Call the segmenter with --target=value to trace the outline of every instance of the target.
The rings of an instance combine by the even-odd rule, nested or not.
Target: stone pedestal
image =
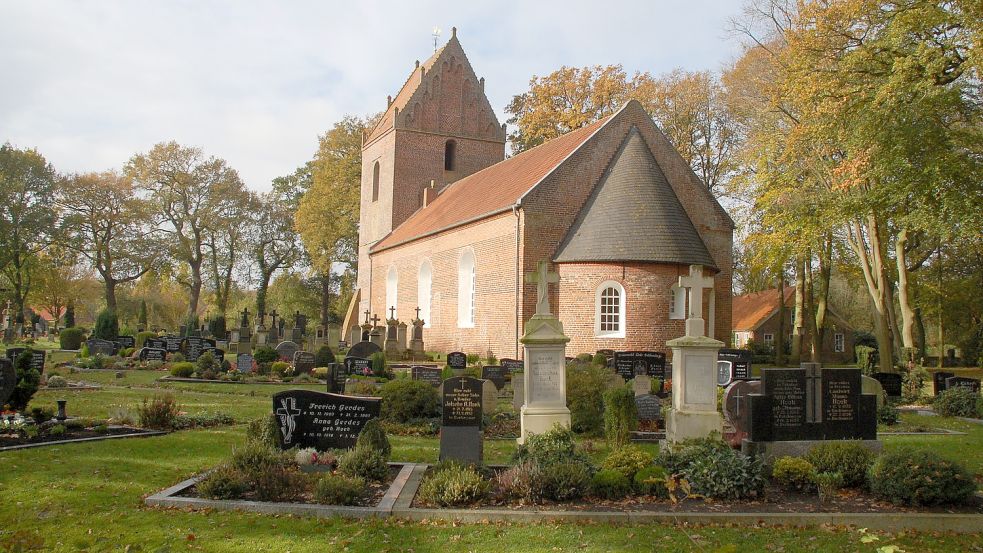
[[[269,336],[268,332],[264,326],[261,325],[256,327],[255,332],[255,343],[257,347],[267,345]]]
[[[536,314],[526,323],[525,334],[520,340],[524,347],[525,371],[523,375],[524,383],[525,400],[521,410],[521,435],[518,441],[521,445],[529,434],[540,434],[550,430],[556,423],[569,428],[571,423],[570,412],[566,404],[565,344],[571,339],[563,334],[562,324],[555,316],[548,314]]]
[[[373,328],[369,334],[369,341],[378,346],[381,350],[384,346],[384,333],[381,328],[377,327]]]
[[[399,322],[393,318],[387,321],[385,344],[385,350],[386,354],[389,359],[396,359],[400,357],[402,352],[399,347],[398,338],[398,328]]]
[[[666,438],[668,442],[673,443],[692,438],[704,438],[714,431],[722,434],[723,426],[722,418],[717,408],[717,394],[716,375],[717,353],[724,343],[705,336],[686,336],[666,342],[673,352],[672,375],[672,406],[667,421]]]
[[[396,340],[400,355],[402,355],[407,349],[408,344],[407,341],[407,333],[408,325],[404,322],[400,322],[397,327],[397,340]]]
[[[423,331],[424,321],[420,319],[416,319],[412,321],[413,327],[412,334],[412,338],[410,342],[410,347],[415,357],[424,354],[425,352],[423,337]]]
[[[349,347],[362,341],[362,329],[358,326],[351,327],[349,339],[350,340]]]

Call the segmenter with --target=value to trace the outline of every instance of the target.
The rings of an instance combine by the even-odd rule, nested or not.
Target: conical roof
[[[687,265],[696,264],[717,268],[715,263],[664,174],[637,128],[633,127],[598,183],[557,251],[554,262],[602,262],[617,261],[658,262]]]

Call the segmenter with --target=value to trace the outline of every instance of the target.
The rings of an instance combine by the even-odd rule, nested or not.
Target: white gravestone
[[[722,418],[717,408],[717,387],[716,376],[718,351],[725,344],[705,335],[705,324],[703,318],[703,292],[705,288],[713,289],[713,278],[703,276],[703,267],[699,265],[690,265],[690,274],[679,278],[679,286],[687,289],[689,305],[685,336],[667,342],[673,353],[672,372],[673,384],[672,405],[667,422],[667,442],[676,442],[692,438],[703,438],[714,432],[722,432]]]
[[[525,335],[519,340],[524,346],[525,370],[523,374],[524,402],[521,411],[521,435],[517,442],[524,443],[528,434],[540,434],[550,430],[556,423],[569,428],[571,423],[570,412],[566,404],[565,344],[571,339],[564,335],[562,325],[558,319],[550,313],[548,294],[548,284],[560,282],[557,273],[548,273],[546,261],[539,261],[537,273],[526,273],[526,282],[537,284],[537,313],[525,324]]]

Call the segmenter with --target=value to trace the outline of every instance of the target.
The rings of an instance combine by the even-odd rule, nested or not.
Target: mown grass
[[[874,552],[877,547],[894,544],[908,551],[979,551],[981,535],[883,534],[875,544],[862,544],[856,529],[832,528],[813,529],[590,524],[484,524],[412,523],[393,520],[353,521],[221,512],[195,512],[144,507],[143,498],[224,460],[233,446],[244,441],[244,424],[228,428],[177,432],[166,436],[47,447],[0,454],[0,551],[16,550],[18,543],[45,551],[274,551],[309,552],[340,551],[366,552],[547,551],[847,551]],[[54,400],[69,394],[69,413],[105,417],[113,405],[133,407],[144,398],[169,390],[187,412],[223,411],[243,421],[269,412],[270,395],[282,387],[257,385],[258,390],[215,384],[155,388],[152,381],[140,385],[143,371],[131,371],[123,388],[109,382],[103,390],[83,392],[47,391],[39,393],[34,403],[53,405]],[[917,423],[969,432],[965,437],[886,437],[886,447],[929,447],[960,460],[978,472],[982,471],[983,428],[956,420],[919,417]],[[416,462],[434,462],[440,445],[435,438],[392,437],[395,459]],[[512,440],[486,440],[485,457],[488,463],[505,463],[516,447]],[[607,452],[603,440],[592,443],[596,457]]]

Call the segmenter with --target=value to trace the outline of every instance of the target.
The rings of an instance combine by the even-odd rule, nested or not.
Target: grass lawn
[[[228,552],[251,551],[303,552],[362,551],[371,552],[536,551],[582,550],[593,551],[874,551],[880,546],[895,544],[907,551],[980,551],[981,536],[929,535],[881,535],[881,541],[863,545],[857,531],[843,528],[800,529],[650,525],[621,526],[608,524],[468,525],[304,518],[241,513],[201,512],[146,508],[141,499],[225,459],[231,447],[244,439],[244,424],[230,428],[176,432],[166,436],[39,448],[0,454],[0,552],[18,550],[61,551],[205,551]],[[245,421],[269,411],[271,394],[281,386],[171,383],[166,386],[187,412],[222,411]],[[107,388],[88,392],[43,391],[33,403],[52,406],[55,399],[67,397],[70,414],[104,416],[115,406],[133,407],[144,398],[163,391],[149,376],[164,374],[130,370],[123,379],[99,376]],[[932,417],[917,419],[917,423],[966,431],[968,436],[887,437],[887,447],[931,447],[968,464],[975,472],[983,472],[983,426]],[[437,439],[393,437],[394,460],[433,462],[439,453]],[[505,463],[516,445],[510,440],[487,440],[484,452],[488,463]],[[594,443],[596,456],[604,455],[604,442]]]

